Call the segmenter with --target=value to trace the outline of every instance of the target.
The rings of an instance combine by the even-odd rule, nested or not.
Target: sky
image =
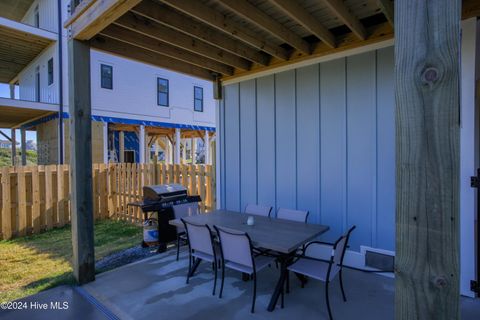
[[[10,98],[10,94],[9,85],[8,84],[0,84],[0,97],[6,98]],[[36,141],[36,132],[34,131],[27,131],[26,138],[26,140],[32,140]],[[0,129],[3,133],[4,132],[9,138],[11,135],[10,129]],[[20,130],[16,130],[16,133],[17,141],[20,142]],[[1,134],[0,136],[0,140],[4,140],[5,139]],[[0,112],[0,118],[1,116],[1,110]]]

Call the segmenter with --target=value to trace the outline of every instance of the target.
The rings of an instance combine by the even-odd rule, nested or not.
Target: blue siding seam
[[[294,121],[295,131],[295,208],[298,209],[298,135],[297,114],[297,103],[298,105],[297,96],[297,69],[294,69],[294,94],[295,106],[294,104],[295,112],[295,117]]]
[[[238,167],[239,175],[239,211],[242,211],[242,161],[241,153],[242,155],[241,140],[241,92],[241,88],[242,82],[240,82],[238,86],[238,116],[239,134],[238,143],[239,155],[238,153],[239,161],[239,169]]]
[[[255,142],[256,162],[256,167],[255,165],[256,173],[256,203],[258,204],[258,153],[258,106],[257,85],[257,78],[254,79],[255,99]]]
[[[276,80],[277,74],[274,74],[273,82],[273,86],[274,92],[273,91],[274,105],[274,173],[275,171],[274,180],[275,195],[274,200],[274,209],[276,213],[277,207],[277,129],[276,108]]]
[[[345,115],[345,182],[344,186],[345,194],[345,210],[342,218],[343,226],[343,232],[346,231],[348,223],[348,209],[349,211],[348,200],[349,195],[348,192],[348,175],[349,177],[348,164],[349,161],[348,156],[348,94],[347,96],[348,90],[348,69],[347,71],[348,65],[348,60],[347,62],[348,56],[344,60],[344,89],[345,87],[344,93]]]
[[[374,88],[375,110],[375,189],[373,195],[375,198],[373,211],[372,216],[372,224],[371,243],[373,247],[377,247],[378,229],[377,231],[378,225],[378,173],[379,175],[378,164],[379,161],[378,156],[378,50],[375,50],[375,61],[374,66],[375,70],[374,77],[375,75],[374,84]]]
[[[317,206],[318,206],[317,210],[318,214],[316,219],[319,224],[321,224],[323,219],[322,218],[322,185],[321,181],[322,173],[322,139],[321,132],[322,128],[321,123],[322,116],[321,115],[322,111],[321,96],[322,95],[321,88],[321,64],[318,64],[318,108],[319,112],[318,117],[318,121],[319,125],[318,126],[319,150],[318,175],[317,180],[319,193],[318,198],[319,200]]]

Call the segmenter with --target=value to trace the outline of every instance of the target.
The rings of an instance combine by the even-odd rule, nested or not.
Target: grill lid
[[[183,197],[187,197],[187,189],[179,184],[166,184],[162,185],[143,186],[143,200],[154,201],[166,201],[173,198],[177,199]]]

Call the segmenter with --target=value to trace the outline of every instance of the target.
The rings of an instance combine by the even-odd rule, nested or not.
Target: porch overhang
[[[2,58],[0,61],[0,83],[8,83],[13,82],[17,75],[43,51],[57,39],[57,35],[51,32],[37,28],[11,20],[0,17],[0,49],[2,53]]]
[[[301,4],[287,0],[251,1],[142,0],[103,1],[83,0],[64,26],[71,28],[73,38],[90,41],[91,47],[117,55],[208,80],[230,81],[239,77],[245,78],[260,73],[284,68],[289,65],[335,54],[343,51],[394,39],[393,2],[389,0],[367,1],[305,1]],[[475,0],[463,0],[463,19],[479,15],[480,5]]]
[[[31,6],[35,0],[2,0],[0,3],[0,16],[10,20],[19,21],[24,17],[28,10]]]
[[[4,98],[0,98],[0,128],[19,128],[24,124],[57,112],[59,105],[26,101],[16,100]]]

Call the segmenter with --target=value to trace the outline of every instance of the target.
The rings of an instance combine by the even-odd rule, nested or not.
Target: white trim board
[[[338,52],[332,54],[301,61],[287,65],[280,66],[276,68],[266,70],[255,73],[237,77],[233,79],[222,81],[222,85],[227,85],[261,77],[281,72],[299,68],[310,65],[333,60],[367,52],[384,48],[389,47],[394,45],[394,38],[387,40],[363,46]]]

